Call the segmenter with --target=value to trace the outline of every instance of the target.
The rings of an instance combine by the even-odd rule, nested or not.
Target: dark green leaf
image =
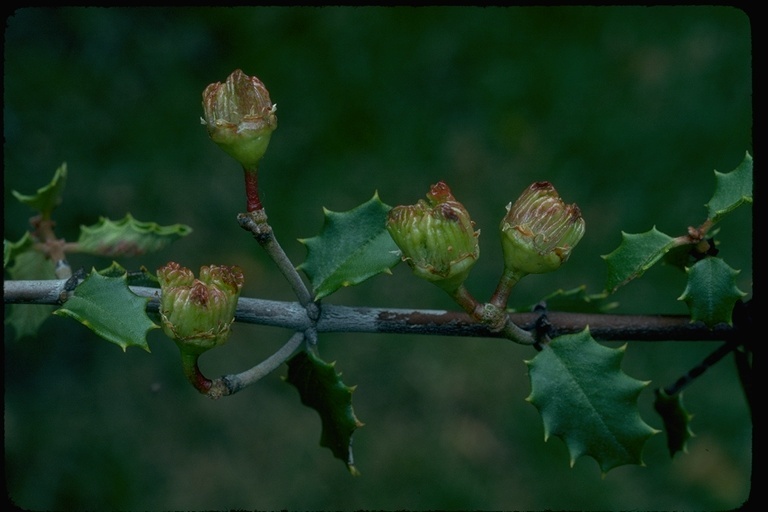
[[[8,266],[9,263],[13,262],[18,255],[28,252],[33,251],[34,242],[29,232],[26,232],[18,242],[9,242],[8,240],[4,240],[4,268]],[[44,277],[36,276],[28,276],[24,279],[42,279]],[[17,279],[23,279],[22,277],[13,277]]]
[[[11,259],[12,250],[11,243],[4,239],[4,268],[5,268]]]
[[[128,346],[138,346],[149,352],[146,336],[148,331],[159,327],[146,315],[146,305],[149,299],[140,297],[130,291],[125,274],[120,277],[107,277],[93,270],[75,290],[73,294],[62,307],[55,311],[56,315],[73,318],[89,328],[101,337],[119,346],[125,351]]]
[[[586,329],[580,333],[558,337],[545,346],[532,361],[527,361],[532,390],[527,398],[539,411],[544,422],[545,440],[552,435],[562,438],[568,448],[572,466],[578,458],[584,455],[594,457],[603,473],[618,466],[628,464],[642,464],[641,454],[644,443],[657,431],[645,423],[640,416],[636,402],[640,392],[649,384],[630,377],[621,371],[620,366],[626,346],[614,349],[598,344]]]
[[[622,241],[619,247],[609,254],[602,256],[608,266],[606,289],[609,293],[615,292],[619,287],[640,276],[663,257],[671,249],[686,242],[673,238],[657,230],[654,226],[650,231],[639,234],[628,234],[622,231]]]
[[[663,420],[667,436],[667,445],[671,458],[679,451],[687,451],[687,441],[694,435],[689,427],[689,423],[692,417],[684,407],[682,401],[682,393],[678,393],[672,396],[667,395],[663,389],[656,389],[655,394],[656,398],[654,404],[654,408]]]
[[[737,168],[729,173],[720,173],[715,170],[716,182],[716,187],[714,195],[707,204],[708,216],[714,223],[719,221],[725,215],[745,203],[753,203],[753,160],[751,155],[747,152],[743,161]]]
[[[61,203],[63,190],[66,182],[67,172],[67,166],[64,162],[55,172],[51,181],[43,187],[38,189],[36,195],[25,195],[16,191],[12,191],[13,195],[21,202],[40,212],[43,218],[50,218],[52,211]]]
[[[118,221],[114,221],[101,217],[99,222],[92,226],[82,226],[76,249],[79,252],[111,257],[122,256],[136,256],[162,249],[172,242],[191,233],[192,229],[188,226],[180,224],[161,226],[156,223],[138,221],[128,213],[125,218]]]
[[[105,277],[127,277],[127,270],[118,263],[113,261],[111,265],[105,268],[98,271],[99,274]]]
[[[335,457],[343,461],[354,476],[359,474],[354,464],[352,449],[352,435],[355,430],[364,425],[355,416],[351,401],[352,393],[355,387],[348,387],[340,379],[340,374],[335,371],[335,363],[326,363],[311,352],[302,351],[289,360],[286,381],[297,388],[303,404],[316,410],[321,417],[322,429],[320,445],[330,449]]]
[[[605,313],[617,307],[618,303],[605,301],[609,294],[605,292],[598,294],[586,294],[586,286],[582,286],[568,290],[559,289],[542,298],[537,304],[530,304],[523,306],[512,308],[511,311],[525,312],[532,311],[538,304],[542,303],[546,304],[547,309],[551,311],[563,311],[585,313]]]
[[[139,271],[129,272],[121,265],[113,260],[110,266],[98,271],[102,276],[113,277],[121,277],[125,276],[129,286],[140,286],[156,288],[160,288],[159,282],[156,276],[150,273],[146,268],[142,266]]]
[[[10,278],[16,280],[29,280],[56,279],[54,264],[42,253],[32,249],[32,240],[27,232],[22,239],[13,244],[7,243],[5,248],[9,253],[8,260],[12,264],[7,269]],[[48,320],[56,306],[21,304],[13,304],[9,306],[5,322],[13,327],[17,338],[28,336],[34,336],[44,321]]]
[[[12,326],[15,332],[16,338],[22,338],[28,336],[35,336],[43,323],[50,318],[56,306],[31,304],[10,304],[5,323]]]
[[[732,324],[732,314],[735,302],[747,295],[736,287],[735,278],[740,271],[733,269],[720,258],[709,257],[701,260],[686,270],[688,275],[687,285],[679,300],[685,301],[689,308],[692,321],[702,321],[710,328],[719,323]]]
[[[315,298],[320,299],[336,291],[342,287],[358,284],[382,272],[387,272],[400,261],[399,250],[386,229],[387,212],[392,208],[379,200],[377,193],[369,201],[347,212],[339,213],[324,209],[325,222],[319,236],[300,240],[308,249],[307,260],[297,267],[306,273],[312,284]]]

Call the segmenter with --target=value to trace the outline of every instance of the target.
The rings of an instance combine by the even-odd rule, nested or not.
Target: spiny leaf
[[[629,234],[622,231],[622,241],[619,247],[609,254],[600,256],[606,261],[608,271],[606,289],[609,293],[615,292],[619,287],[640,276],[663,257],[671,249],[682,244],[680,240],[671,237],[657,230],[655,225],[650,231],[639,234]]]
[[[29,232],[25,232],[21,239],[16,242],[9,242],[8,240],[4,240],[4,269],[10,263],[14,261],[17,256],[24,253],[32,251],[33,249],[34,242]],[[37,276],[31,276],[26,279],[40,279],[43,277]],[[14,277],[17,279],[21,279],[21,277]]]
[[[605,313],[617,307],[618,302],[607,302],[608,293],[604,292],[597,294],[590,294],[586,293],[586,285],[581,286],[568,290],[559,289],[542,298],[537,304],[528,304],[523,306],[511,308],[512,311],[523,312],[533,311],[536,306],[542,303],[546,304],[547,309],[551,311],[565,311],[577,313]]]
[[[113,277],[128,278],[128,272],[122,265],[115,261],[113,261],[111,265],[106,268],[99,270],[99,274],[105,277]]]
[[[12,194],[21,202],[40,212],[43,218],[50,218],[52,211],[61,203],[63,190],[66,182],[67,172],[67,166],[64,162],[55,172],[51,182],[44,186],[38,189],[36,194],[32,195],[25,195],[13,190]]]
[[[716,181],[716,187],[714,195],[707,204],[708,216],[714,223],[719,221],[725,215],[745,203],[753,203],[753,160],[751,155],[747,152],[743,161],[738,167],[729,173],[722,173],[715,171]]]
[[[10,304],[5,323],[13,327],[17,339],[36,335],[40,327],[51,315],[55,309],[55,306],[45,305],[21,304]]]
[[[376,193],[369,201],[347,212],[339,213],[324,209],[325,221],[319,236],[298,240],[306,245],[308,252],[306,261],[297,267],[310,278],[315,298],[319,300],[343,287],[358,284],[382,272],[387,272],[400,261],[399,250],[386,229],[386,218],[391,207],[383,203]]]
[[[11,259],[12,249],[12,245],[8,240],[4,239],[4,268],[5,268]]]
[[[351,402],[351,397],[355,387],[348,387],[340,379],[340,374],[335,371],[335,363],[327,363],[311,352],[302,351],[288,361],[288,373],[286,381],[297,388],[303,404],[316,410],[321,417],[322,429],[320,445],[330,449],[335,457],[343,461],[351,473],[357,477],[359,473],[354,464],[352,449],[352,435],[355,429],[364,425],[356,418]]]
[[[149,299],[140,297],[130,291],[125,274],[120,277],[103,276],[94,269],[81,284],[77,286],[73,294],[62,307],[53,312],[57,315],[73,318],[89,328],[99,336],[119,346],[125,351],[128,346],[138,346],[149,352],[146,336],[148,331],[159,327],[146,316],[146,305]]]
[[[97,224],[90,226],[82,226],[76,249],[79,252],[111,257],[120,256],[136,256],[162,249],[172,242],[191,233],[192,227],[181,224],[161,226],[156,223],[138,221],[128,213],[125,218],[115,222],[102,216]]]
[[[139,271],[129,272],[121,265],[113,260],[110,266],[98,271],[102,276],[111,277],[126,277],[128,286],[140,286],[156,288],[160,289],[158,278],[142,266]]]
[[[663,262],[664,264],[678,269],[683,272],[690,266],[700,260],[704,255],[699,246],[687,244],[674,247],[664,255]],[[717,246],[717,236],[719,232],[719,228],[715,228],[707,231],[707,240],[709,248],[706,254],[712,256],[716,255],[718,251]]]
[[[693,432],[689,429],[689,423],[692,417],[684,407],[682,401],[682,393],[678,393],[674,395],[670,396],[662,389],[656,389],[655,394],[656,398],[654,404],[654,408],[663,420],[667,437],[667,445],[671,458],[679,451],[687,452],[687,441],[694,436]]]
[[[546,441],[552,435],[559,437],[564,441],[569,451],[572,467],[578,458],[584,455],[594,458],[604,474],[612,468],[627,464],[642,464],[641,452],[645,441],[657,432],[641,419],[636,403],[639,393],[649,384],[630,377],[621,371],[620,366],[626,346],[614,349],[598,344],[586,329],[580,333],[558,337],[545,346],[528,365],[532,391],[526,399],[536,407],[542,416]]]
[[[118,277],[120,278],[125,277],[127,280],[127,270],[117,262],[113,261],[110,266],[105,268],[98,271],[99,274],[105,277]]]
[[[686,270],[688,277],[687,285],[683,293],[678,300],[684,300],[690,309],[692,321],[702,321],[710,328],[719,323],[732,324],[732,314],[735,303],[747,294],[738,289],[735,282],[735,277],[741,272],[732,268],[719,258],[710,257],[701,260]]]
[[[41,252],[32,249],[33,243],[27,232],[18,243],[11,244],[9,262],[12,262],[11,266],[6,269],[13,280],[27,280],[56,279],[54,263]]]
[[[7,260],[12,265],[6,269],[11,279],[22,280],[56,279],[54,263],[42,253],[32,249],[32,241],[28,232],[17,243],[6,243],[6,250],[10,253]],[[22,338],[26,336],[34,336],[43,322],[49,319],[56,306],[21,304],[11,304],[5,322],[13,327],[17,338]]]

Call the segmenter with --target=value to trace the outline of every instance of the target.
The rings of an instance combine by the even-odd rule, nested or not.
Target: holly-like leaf
[[[679,270],[685,273],[685,269],[697,261],[702,257],[702,253],[694,245],[681,245],[673,248],[666,253],[663,257],[663,264],[670,266]],[[716,250],[714,239],[714,236],[718,230],[714,230],[710,235],[712,251]]]
[[[13,327],[15,333],[15,337],[19,339],[28,336],[35,336],[43,323],[50,318],[56,306],[25,304],[10,304],[5,323]]]
[[[33,243],[27,232],[18,243],[10,244],[10,253],[9,260],[12,264],[7,270],[12,280],[33,280],[56,279],[54,263],[41,252],[33,250]]]
[[[687,452],[687,441],[694,436],[693,432],[689,429],[689,423],[693,416],[684,407],[682,401],[682,393],[678,393],[674,395],[670,396],[662,389],[655,390],[655,397],[654,408],[663,420],[667,437],[667,445],[671,458],[679,451]]]
[[[12,194],[21,202],[40,212],[43,218],[50,218],[52,211],[61,203],[63,190],[66,182],[67,172],[67,166],[64,162],[55,172],[51,182],[37,190],[36,194],[32,195],[25,195],[13,190]]]
[[[53,312],[57,315],[72,318],[80,322],[101,337],[119,346],[125,351],[128,346],[138,346],[149,352],[146,335],[149,330],[160,328],[146,315],[146,306],[149,299],[140,297],[129,290],[125,273],[120,277],[103,276],[94,269],[81,284],[77,286],[72,295],[62,307]]]
[[[11,279],[16,280],[29,280],[56,279],[54,263],[42,253],[32,249],[33,243],[28,232],[17,243],[6,243],[7,259],[10,264],[6,269]],[[49,319],[56,306],[21,304],[11,304],[5,322],[13,327],[17,338],[22,338],[26,336],[34,336],[43,322]]]
[[[98,271],[99,274],[105,277],[117,277],[121,278],[123,277],[128,278],[127,271],[124,267],[117,262],[113,261],[110,266],[105,268]]]
[[[327,363],[311,352],[303,351],[288,360],[288,374],[285,380],[297,388],[303,404],[316,410],[320,416],[322,425],[320,445],[329,448],[335,457],[343,461],[351,473],[357,477],[359,473],[354,464],[352,449],[352,435],[355,430],[364,425],[355,416],[351,401],[352,393],[355,387],[348,387],[340,379],[340,373],[335,372],[335,363]]]
[[[605,313],[617,307],[618,302],[607,302],[608,293],[604,292],[597,294],[590,294],[586,293],[586,285],[581,286],[568,290],[559,289],[542,298],[538,303],[511,308],[511,311],[522,312],[533,311],[536,306],[543,303],[551,311],[566,311],[576,313]]]
[[[400,260],[399,250],[386,229],[387,214],[391,207],[383,203],[376,192],[369,201],[349,211],[340,213],[324,209],[325,221],[319,236],[298,240],[307,246],[307,260],[297,267],[307,274],[311,282],[315,298],[319,300],[343,287],[358,284],[382,272],[389,272]]]
[[[725,215],[745,203],[753,203],[753,160],[751,155],[747,152],[743,161],[738,167],[729,173],[722,173],[715,171],[716,181],[716,187],[714,195],[707,204],[708,216],[714,223],[719,221]]]
[[[97,224],[90,226],[82,226],[76,249],[79,252],[111,257],[124,256],[136,256],[162,249],[172,242],[191,233],[192,227],[181,224],[161,226],[153,222],[144,222],[136,220],[131,214],[127,214],[125,218],[115,222],[102,216]]]
[[[124,267],[115,261],[113,261],[110,266],[97,271],[103,276],[110,277],[126,277],[128,286],[139,286],[155,288],[160,288],[160,286],[158,278],[147,270],[146,267],[142,266],[139,271],[128,272]]]
[[[709,257],[701,260],[686,270],[688,277],[686,288],[678,300],[684,300],[690,309],[692,321],[702,321],[710,328],[719,323],[732,324],[732,314],[735,303],[746,295],[736,286],[735,277],[741,272],[730,267],[720,258]]]
[[[8,266],[8,264],[12,262],[21,254],[33,251],[34,242],[29,232],[25,232],[21,239],[16,242],[9,242],[8,240],[4,240],[4,268]],[[29,276],[25,279],[39,279],[43,278],[39,276]],[[14,276],[18,280],[23,278]]]
[[[543,419],[545,440],[553,435],[561,438],[568,448],[572,467],[580,456],[586,455],[595,458],[603,474],[611,469],[624,464],[643,464],[641,454],[644,443],[658,431],[646,424],[640,416],[636,402],[641,391],[649,383],[634,379],[621,371],[620,366],[626,346],[614,349],[598,344],[586,329],[580,333],[554,338],[532,361],[527,361],[532,390],[526,399],[538,409]]]
[[[12,245],[8,240],[4,239],[4,268],[7,266],[11,259],[12,251]]]
[[[613,293],[620,287],[640,276],[663,257],[670,250],[685,243],[682,239],[675,239],[657,230],[655,225],[650,231],[639,234],[629,234],[622,231],[622,241],[618,248],[609,254],[600,256],[605,260],[608,267],[606,289],[609,293]]]

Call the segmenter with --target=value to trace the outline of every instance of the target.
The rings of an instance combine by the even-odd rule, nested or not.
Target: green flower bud
[[[479,248],[478,241],[479,231],[475,232],[468,212],[462,204],[454,199],[447,184],[440,182],[432,186],[426,201],[420,200],[414,205],[394,207],[388,214],[387,229],[402,253],[403,260],[407,262],[417,276],[432,282],[449,292],[453,292],[463,283],[479,256]]]
[[[202,94],[204,117],[201,121],[205,124],[211,139],[246,168],[255,169],[267,149],[271,134],[277,128],[276,105],[272,104],[267,89],[258,78],[248,76],[238,69],[233,72],[224,83],[219,82],[208,85]]]
[[[166,335],[173,339],[185,354],[198,354],[223,343],[227,340],[233,322],[239,296],[244,280],[242,272],[238,267],[216,266],[203,266],[200,271],[200,278],[196,279],[190,270],[173,261],[158,269],[157,274],[162,292],[160,310],[162,328]]]
[[[519,278],[527,274],[546,273],[557,269],[568,259],[572,250],[584,235],[585,224],[577,204],[565,205],[550,182],[535,182],[523,192],[516,202],[507,206],[507,213],[500,225],[502,244],[506,268]]]

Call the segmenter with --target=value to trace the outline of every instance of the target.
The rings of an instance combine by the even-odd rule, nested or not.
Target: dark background
[[[239,264],[247,275],[244,296],[293,301],[289,287],[234,217],[245,208],[241,170],[209,140],[200,122],[202,89],[238,68],[263,80],[278,108],[279,125],[260,169],[263,200],[278,238],[297,265],[306,254],[298,239],[316,235],[322,224],[322,207],[341,212],[368,200],[375,190],[390,205],[416,202],[438,180],[446,181],[481,229],[481,254],[467,286],[483,300],[489,296],[502,269],[497,227],[505,206],[533,181],[551,180],[566,202],[580,205],[588,231],[566,266],[556,273],[525,278],[514,291],[512,303],[529,304],[555,290],[583,285],[596,294],[606,281],[603,256],[619,246],[620,232],[645,232],[653,226],[675,237],[703,221],[714,186],[713,170],[731,172],[752,148],[751,26],[748,15],[734,7],[335,8],[19,9],[6,19],[4,78],[4,238],[15,242],[24,234],[30,211],[11,196],[11,189],[30,194],[48,182],[62,161],[70,168],[64,203],[56,212],[58,235],[75,241],[81,224],[94,224],[100,216],[191,225],[195,232],[162,252],[121,263],[129,269],[154,268],[172,259],[196,271],[203,264]],[[12,341],[5,327],[5,455],[8,496],[21,508],[39,510],[297,509],[710,510],[738,507],[750,494],[752,433],[749,415],[730,358],[718,364],[685,392],[685,403],[694,416],[689,452],[669,459],[662,434],[646,443],[643,466],[622,466],[602,477],[593,459],[579,459],[571,470],[565,445],[557,438],[545,443],[538,411],[524,401],[530,390],[524,363],[535,351],[500,340],[347,334],[320,336],[320,354],[336,364],[347,384],[358,385],[353,404],[365,427],[355,433],[355,457],[362,476],[354,479],[318,442],[321,428],[316,413],[300,405],[296,391],[281,380],[285,368],[235,396],[213,402],[200,396],[183,380],[175,346],[157,330],[148,336],[152,354],[107,344],[73,321],[54,317],[45,322],[38,337]],[[645,421],[659,429],[662,425],[652,410],[652,389],[672,383],[716,347],[713,343],[630,343],[622,368],[635,378],[653,381],[638,401]],[[325,302],[385,307],[455,308],[439,289],[413,278],[404,265],[393,272],[332,295]],[[622,313],[685,313],[683,273],[662,265],[613,295]],[[238,324],[227,346],[202,358],[203,371],[213,376],[245,370],[284,343],[289,332]],[[744,207],[721,222],[721,256],[737,270],[740,289],[752,293],[751,210]],[[72,255],[74,267],[108,266],[109,260]]]

